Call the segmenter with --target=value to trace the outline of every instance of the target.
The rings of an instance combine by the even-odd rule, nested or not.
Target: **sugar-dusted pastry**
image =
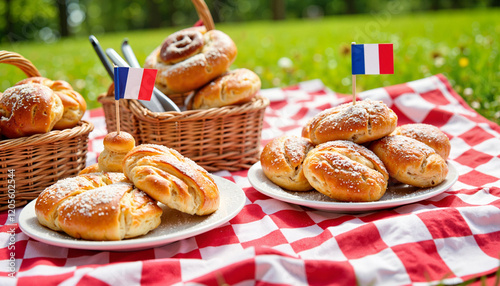
[[[204,169],[188,158],[183,156],[175,150],[162,145],[148,144],[144,144],[136,147],[125,156],[123,169],[126,176],[139,188],[155,199],[172,208],[189,214],[206,215],[214,212],[219,208],[220,197],[218,187],[209,173]]]
[[[51,131],[57,122],[62,118],[64,110],[63,104],[60,98],[49,88],[41,84],[33,83],[12,86],[6,90],[0,100],[0,127],[3,135],[9,138],[15,138],[45,133]]]
[[[341,140],[336,141],[332,141],[318,145],[308,153],[303,165],[304,172],[305,176],[309,182],[316,190],[329,197],[339,201],[362,202],[377,201],[385,194],[387,187],[389,175],[383,163],[375,154],[365,147],[349,141]]]
[[[161,223],[162,210],[153,199],[130,183],[122,173],[92,173],[64,179],[45,189],[39,196],[35,204],[35,212],[39,223],[55,231],[62,231],[75,238],[90,240],[119,240],[143,235],[155,228]]]
[[[218,77],[204,86],[194,93],[187,105],[187,109],[206,109],[216,107],[221,107],[231,105],[243,104],[255,97],[261,86],[261,81],[257,74],[247,69],[242,68],[233,70],[232,70]]]
[[[409,137],[417,140],[427,145],[432,148],[444,159],[448,159],[451,149],[451,145],[448,136],[437,127],[432,125],[420,123],[415,123],[413,124],[408,124],[397,127],[394,132],[391,133],[391,135],[401,135]]]
[[[54,129],[59,129],[72,128],[78,124],[85,113],[87,105],[82,95],[74,90],[68,82],[61,80],[54,81],[43,77],[30,77],[19,82],[15,85],[21,85],[29,83],[35,83],[44,85],[48,87],[60,98],[64,108],[62,118],[55,123]]]
[[[275,184],[286,189],[296,191],[307,191],[312,189],[312,187],[304,175],[302,165],[307,153],[315,147],[308,139],[295,136],[282,136],[274,139],[265,146],[261,154],[260,160],[264,174]]]
[[[445,160],[430,147],[423,143],[412,138],[400,135],[395,135],[382,138],[374,142],[370,145],[370,149],[384,162],[390,176],[400,182],[422,188],[436,186],[445,180],[448,172],[448,167]]]
[[[302,136],[310,139],[315,144],[319,144],[334,140],[348,140],[360,144],[375,140],[383,137],[391,133],[397,127],[397,115],[381,101],[374,101],[368,99],[360,101],[357,101],[356,104],[348,103],[325,110],[313,117],[304,127],[302,132]]]
[[[224,33],[218,30],[212,30],[208,31],[203,27],[193,27],[178,31],[168,36],[159,47],[156,48],[146,59],[144,67],[158,69],[158,74],[156,80],[156,87],[166,94],[173,94],[190,92],[203,86],[220,75],[226,72],[235,59],[237,52],[236,46],[230,37]]]

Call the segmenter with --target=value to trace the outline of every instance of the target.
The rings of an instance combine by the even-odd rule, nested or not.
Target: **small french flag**
[[[115,100],[118,100],[122,98],[129,99],[136,99],[150,101],[154,86],[157,73],[157,69],[149,69],[126,67],[115,67],[114,70],[115,94]]]
[[[352,75],[361,74],[394,74],[393,44],[352,44],[351,48],[352,62]]]

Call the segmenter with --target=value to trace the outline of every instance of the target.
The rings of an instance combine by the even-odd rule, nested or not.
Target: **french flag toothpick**
[[[115,100],[118,100],[122,98],[129,99],[136,99],[150,101],[152,95],[157,73],[157,69],[149,69],[126,67],[115,67],[114,70],[115,94]]]
[[[117,133],[120,134],[120,122],[119,99],[134,99],[150,101],[152,96],[157,73],[157,69],[149,69],[126,67],[114,67],[114,76],[115,98],[116,121]]]
[[[352,59],[352,74],[394,74],[393,46],[393,44],[353,44],[351,49]]]
[[[394,67],[393,44],[357,44],[353,42],[351,45],[352,77],[353,103],[355,105],[356,97],[356,75],[361,74],[394,74]]]

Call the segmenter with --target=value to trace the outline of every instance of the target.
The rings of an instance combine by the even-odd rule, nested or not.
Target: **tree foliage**
[[[181,26],[190,26],[199,19],[191,1],[187,0],[133,0],[129,1],[117,0],[100,1],[91,0],[5,0],[0,3],[0,42],[15,41],[41,41],[50,42],[62,37],[77,35],[100,34],[106,32]],[[206,0],[215,22],[234,22],[266,20],[270,19],[277,20],[299,18],[319,18],[324,16],[379,12],[392,2],[400,2],[406,12],[425,10],[452,9],[494,6],[500,6],[500,0],[412,0],[408,1],[394,0],[263,0]]]

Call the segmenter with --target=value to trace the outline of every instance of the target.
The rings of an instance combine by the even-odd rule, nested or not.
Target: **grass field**
[[[351,76],[350,43],[394,43],[395,55],[395,75],[358,76],[357,83],[358,91],[410,81],[440,73],[448,77],[456,91],[474,108],[490,120],[500,123],[500,20],[500,9],[478,10],[445,11],[400,15],[395,11],[388,10],[378,14],[334,17],[312,20],[299,20],[274,22],[229,23],[216,25],[219,29],[230,35],[238,46],[238,56],[232,68],[244,67],[255,71],[261,77],[263,88],[292,85],[308,79],[320,79],[333,90],[342,93],[351,93]],[[52,44],[32,43],[6,44],[0,45],[0,49],[18,52],[32,61],[44,76],[54,79],[65,79],[86,97],[90,108],[98,107],[97,96],[106,90],[111,81],[98,59],[86,36],[62,40]],[[104,48],[112,48],[119,51],[122,40],[128,38],[140,62],[168,35],[178,29],[171,28],[158,30],[136,31],[96,35]],[[0,89],[4,90],[25,76],[17,68],[3,64],[0,70]]]

